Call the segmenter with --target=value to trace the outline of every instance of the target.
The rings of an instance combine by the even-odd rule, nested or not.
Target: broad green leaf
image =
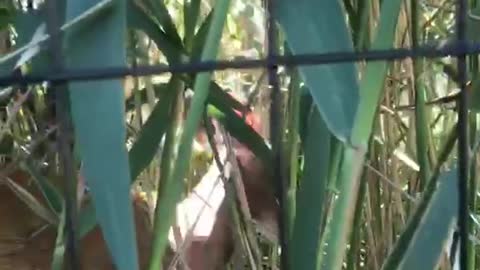
[[[308,123],[308,127],[304,144],[305,157],[303,173],[301,183],[298,189],[296,213],[294,225],[290,244],[291,260],[291,269],[319,269],[320,246],[321,232],[321,224],[323,216],[324,202],[328,180],[330,159],[330,149],[331,135],[317,110],[312,112]]]
[[[13,26],[19,34],[16,40],[16,44],[15,48],[21,47],[27,44],[31,39],[38,26],[42,24],[43,20],[43,9],[32,11],[27,13],[25,12],[17,12],[13,20]],[[17,56],[11,58],[6,61],[0,62],[0,75],[4,76],[11,73],[18,59],[22,55],[18,54]]]
[[[124,120],[124,98],[121,79],[92,81],[69,83],[69,89],[73,124],[75,131],[75,136],[83,166],[83,174],[90,188],[96,212],[96,216],[101,228],[112,258],[117,269],[133,270],[138,268],[138,263],[132,205],[130,201],[130,185],[131,179],[128,155],[125,143],[126,131]],[[68,68],[87,68],[92,66],[103,67],[126,65],[125,55],[126,25],[126,0],[118,0],[113,2],[111,11],[96,19],[95,27],[80,29],[67,35],[67,59],[66,63]],[[68,0],[66,6],[66,15],[67,21],[74,18],[102,1],[88,0],[82,1]]]
[[[437,190],[438,186],[440,170],[450,154],[455,144],[457,136],[457,128],[455,125],[450,131],[448,136],[441,149],[436,166],[432,172],[432,174],[423,193],[420,201],[417,205],[405,229],[401,234],[383,265],[381,270],[390,270],[397,269],[404,259],[407,251],[412,242],[422,221],[422,219],[431,202],[436,190]],[[446,181],[450,181],[449,177]]]
[[[32,37],[33,31],[44,22],[46,16],[45,9],[45,5],[41,5],[38,10],[29,11],[28,13],[20,13],[15,17],[14,24],[15,29],[20,32],[20,36],[17,41],[15,50],[0,58],[0,74],[9,73],[20,55],[25,51],[40,44],[42,49],[46,41],[50,38],[49,34],[41,35],[43,36],[37,38],[37,42],[29,42]],[[92,6],[68,21],[68,23],[62,24],[65,20],[65,0],[58,0],[56,3],[59,20],[61,24],[60,30],[64,32],[68,30],[71,35],[76,31],[81,31],[89,28],[95,20],[105,14],[105,11],[108,11],[112,5],[113,0],[103,0]],[[48,68],[48,61],[46,53],[44,50],[38,52],[32,62],[32,70],[43,70]]]
[[[325,269],[340,269],[343,261],[345,249],[347,245],[347,239],[352,227],[354,207],[351,206],[356,204],[360,178],[362,174],[367,147],[371,134],[379,102],[382,96],[383,86],[387,71],[388,66],[387,62],[380,62],[369,62],[366,67],[360,86],[360,97],[350,141],[352,146],[345,147],[342,164],[340,170],[338,184],[339,195],[333,206],[331,221],[329,227],[330,234],[326,251],[325,262]],[[380,19],[376,31],[375,38],[370,49],[388,49],[392,48],[395,37],[397,23],[401,5],[403,1],[399,0],[392,0],[390,1],[385,1],[381,7],[380,14]]]
[[[44,24],[40,24],[36,29],[32,36],[31,40],[28,42],[31,44],[38,44],[30,46],[30,48],[26,50],[21,54],[14,67],[14,69],[16,69],[22,66],[27,62],[29,61],[38,54],[41,50],[40,46],[40,42],[44,35],[46,35],[46,25]]]
[[[451,229],[455,226],[455,222],[458,208],[457,169],[453,169],[439,176],[438,185],[435,190],[433,195],[418,223],[415,233],[408,246],[402,261],[398,269],[403,269],[407,270],[436,269],[446,244],[448,237],[450,237]]]
[[[326,0],[322,1],[308,0],[289,1],[285,0],[278,0],[276,4],[276,16],[285,34],[289,49],[294,54],[316,53],[349,52],[353,51],[352,41],[346,25],[342,8],[338,0]],[[349,140],[358,103],[359,95],[358,91],[357,72],[354,63],[343,63],[341,64],[329,64],[313,66],[302,66],[298,68],[300,73],[311,92],[314,101],[325,122],[335,137],[344,142]]]
[[[78,226],[79,230],[78,235],[79,233],[79,239],[83,238],[85,236],[97,225],[97,221],[95,209],[94,205],[90,202],[84,207],[83,207],[79,214],[79,224]]]
[[[360,86],[360,101],[357,113],[355,117],[355,124],[354,131],[352,135],[352,143],[365,146],[370,137],[374,119],[377,111],[378,105],[383,93],[383,86],[387,73],[390,64],[385,61],[379,61],[377,62],[369,62],[366,67]],[[395,38],[396,27],[402,2],[401,0],[394,0],[386,2],[382,5],[379,24],[378,24],[375,38],[370,49],[376,50],[387,49],[392,49]]]
[[[313,102],[312,96],[308,93],[304,86],[300,89],[302,90],[300,101],[300,110],[299,115],[300,113],[299,120],[300,118],[299,129],[299,134],[303,145],[306,140],[306,133],[309,121],[310,116],[312,111],[315,110],[315,106]]]

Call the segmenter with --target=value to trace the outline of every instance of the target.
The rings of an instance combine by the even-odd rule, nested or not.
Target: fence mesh
[[[284,194],[282,187],[283,176],[280,169],[282,165],[279,152],[275,146],[280,143],[279,129],[280,125],[280,98],[277,71],[278,66],[293,67],[303,65],[321,65],[339,63],[365,61],[391,61],[409,58],[436,58],[449,56],[457,58],[458,77],[455,79],[461,90],[457,104],[458,124],[458,187],[459,191],[458,230],[460,241],[460,269],[467,269],[467,244],[468,234],[467,221],[468,217],[467,192],[467,183],[469,158],[467,109],[467,71],[466,56],[480,54],[480,44],[468,41],[466,36],[467,0],[456,0],[456,39],[446,43],[425,45],[416,47],[381,50],[374,50],[351,52],[337,52],[312,54],[278,55],[276,41],[275,15],[272,11],[275,4],[275,0],[264,0],[268,19],[266,24],[268,54],[266,58],[237,60],[201,61],[164,65],[137,65],[129,67],[90,68],[76,69],[65,69],[63,65],[63,57],[61,47],[61,38],[63,33],[58,22],[54,1],[48,1],[49,5],[47,22],[49,38],[24,46],[23,51],[36,45],[47,43],[52,63],[51,70],[41,73],[24,75],[14,72],[10,75],[0,77],[0,86],[26,85],[50,82],[54,86],[57,98],[65,98],[65,83],[76,81],[110,79],[128,76],[148,76],[166,73],[192,73],[233,69],[241,69],[264,68],[268,70],[269,83],[272,90],[271,98],[270,131],[274,156],[274,170],[276,179],[280,179],[277,189],[278,194]],[[58,139],[61,145],[62,165],[65,175],[71,175],[73,165],[67,139],[70,128],[68,117],[61,117],[61,126]],[[74,225],[75,209],[71,208],[72,202],[67,202],[67,229],[69,240],[73,240],[76,235]],[[282,269],[288,269],[287,256],[288,252],[284,234],[280,234]],[[67,252],[74,263],[70,264],[71,269],[78,269],[78,260],[75,256],[76,252],[75,241],[69,241]],[[65,110],[62,106],[62,102],[58,102],[57,109],[60,116],[65,114]],[[282,230],[283,217],[279,217],[280,232]],[[283,207],[283,200],[280,200],[280,206]]]

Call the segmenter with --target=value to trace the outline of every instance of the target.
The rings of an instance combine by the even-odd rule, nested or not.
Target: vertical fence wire
[[[81,269],[77,244],[76,222],[77,212],[75,190],[77,178],[75,176],[73,162],[73,153],[70,146],[70,137],[71,128],[68,107],[68,94],[66,81],[52,82],[49,91],[53,91],[55,102],[52,106],[56,106],[56,113],[55,117],[58,121],[57,143],[58,149],[61,173],[64,182],[65,216],[66,248],[65,253],[70,269],[75,270]],[[59,30],[60,26],[60,20],[57,8],[59,1],[54,0],[47,1],[47,29],[51,37],[48,48],[53,73],[54,72],[62,72],[64,69],[64,65],[62,49],[62,34]]]
[[[278,65],[275,60],[278,53],[278,44],[277,29],[275,23],[275,19],[274,0],[264,0],[266,8],[267,55],[267,63],[268,81],[271,93],[270,114],[270,139],[272,148],[273,160],[273,178],[276,185],[276,192],[280,210],[278,218],[278,223],[279,241],[281,250],[280,259],[280,269],[285,270],[289,270],[288,253],[288,234],[289,229],[286,228],[285,215],[287,209],[285,207],[286,195],[285,190],[286,180],[283,162],[283,142],[282,138],[283,114],[281,110],[282,106],[282,99],[280,89],[278,74]]]
[[[466,86],[467,76],[466,54],[460,54],[457,58],[458,77],[461,91],[458,104],[457,102],[458,124],[458,180],[459,204],[457,224],[459,232],[460,243],[460,254],[459,261],[461,270],[467,270],[468,250],[468,195],[467,184],[469,172],[468,167],[469,160],[468,129],[468,119],[467,90]],[[458,0],[457,4],[456,23],[456,29],[457,41],[461,45],[466,43],[467,0]]]

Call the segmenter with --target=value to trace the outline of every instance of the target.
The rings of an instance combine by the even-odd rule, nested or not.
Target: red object
[[[244,116],[246,124],[253,128],[257,133],[260,133],[261,128],[261,124],[260,117],[253,112],[251,111],[246,112],[245,118],[243,113],[237,110],[234,110],[238,116],[243,118]]]

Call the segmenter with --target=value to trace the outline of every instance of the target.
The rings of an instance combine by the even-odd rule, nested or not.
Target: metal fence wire
[[[277,70],[278,66],[293,67],[303,65],[316,65],[363,61],[387,61],[400,60],[408,58],[434,58],[450,56],[458,59],[457,63],[458,75],[457,81],[461,91],[457,104],[458,122],[457,126],[458,138],[458,180],[459,200],[457,232],[459,236],[460,254],[460,269],[467,269],[467,246],[468,236],[467,221],[468,217],[467,192],[467,185],[469,154],[467,131],[468,127],[467,118],[467,73],[466,56],[480,54],[480,44],[469,42],[466,36],[467,0],[456,0],[456,39],[452,40],[445,44],[426,45],[404,49],[373,50],[354,52],[340,52],[309,54],[299,54],[286,56],[277,54],[276,31],[274,25],[273,0],[264,0],[268,20],[266,24],[268,54],[266,58],[258,59],[248,59],[229,61],[199,61],[166,65],[162,64],[154,65],[137,65],[129,67],[122,67],[70,69],[65,69],[63,65],[63,57],[61,51],[61,39],[62,33],[57,17],[54,1],[47,1],[49,3],[47,23],[48,32],[50,37],[48,46],[52,63],[51,70],[42,73],[23,75],[16,73],[0,77],[0,86],[27,85],[51,82],[57,96],[57,113],[60,117],[60,126],[58,138],[61,150],[63,173],[72,180],[73,165],[67,139],[70,131],[70,125],[62,100],[66,98],[65,83],[75,81],[110,79],[128,76],[141,76],[158,75],[164,73],[192,73],[233,69],[241,69],[264,68],[268,69],[268,77],[271,90],[271,116],[270,131],[274,156],[274,171],[276,179],[280,179],[277,189],[278,194],[284,194],[282,189],[284,177],[281,173],[282,162],[277,146],[280,141],[280,97]],[[74,239],[76,234],[74,226],[75,209],[71,207],[72,203],[67,200],[67,232],[70,240]],[[75,257],[77,247],[73,246],[76,241],[68,241],[67,253],[70,257],[71,264],[69,269],[79,269],[78,258]],[[288,251],[284,235],[280,233],[281,255],[281,269],[288,269],[287,255]],[[280,215],[279,220],[280,231],[283,231],[283,219]],[[279,196],[281,209],[283,205],[282,196]]]

